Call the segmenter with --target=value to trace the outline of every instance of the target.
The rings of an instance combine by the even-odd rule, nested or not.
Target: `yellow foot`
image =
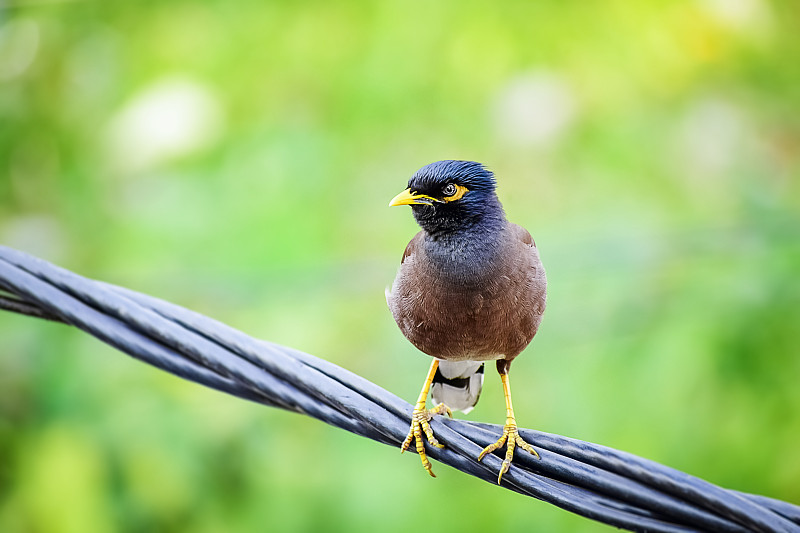
[[[508,471],[513,458],[515,448],[518,446],[539,458],[539,456],[532,446],[522,439],[518,432],[517,426],[506,424],[504,427],[503,435],[494,443],[486,447],[479,455],[478,461],[481,461],[485,455],[494,451],[502,447],[507,440],[507,448],[505,458],[502,464],[498,477],[498,484],[500,484],[503,475]]]
[[[441,403],[434,408],[429,410],[425,408],[425,404],[419,405],[413,410],[411,426],[408,434],[401,447],[401,453],[407,450],[413,439],[415,442],[415,448],[421,459],[423,466],[432,477],[436,477],[432,470],[431,464],[427,457],[424,447],[423,433],[431,445],[440,448],[445,447],[435,437],[429,423],[433,416],[437,414],[445,414],[452,417],[452,413],[449,407]]]

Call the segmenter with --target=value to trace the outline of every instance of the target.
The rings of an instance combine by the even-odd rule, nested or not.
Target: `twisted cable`
[[[74,326],[139,360],[186,379],[244,399],[306,415],[351,432],[398,448],[408,432],[413,407],[402,399],[363,378],[329,362],[291,348],[253,338],[229,326],[176,305],[122,287],[91,280],[14,249],[0,247],[0,309]],[[725,532],[800,532],[800,507],[761,496],[728,490],[660,464],[615,449],[554,434],[520,428],[520,435],[537,449],[542,459],[519,453],[502,482],[504,488],[530,496],[594,520],[633,531],[674,532],[702,531]],[[436,417],[430,423],[443,449],[429,447],[428,457],[494,484],[503,460],[494,454],[477,463],[476,456],[502,432],[502,426]]]

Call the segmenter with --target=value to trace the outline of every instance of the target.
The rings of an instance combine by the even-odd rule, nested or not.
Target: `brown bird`
[[[406,189],[391,200],[389,206],[409,205],[421,229],[406,247],[397,276],[387,296],[387,303],[402,333],[421,351],[434,358],[413,412],[410,431],[401,448],[404,452],[413,441],[425,469],[435,477],[425,452],[424,437],[432,446],[443,447],[435,437],[429,423],[435,413],[452,416],[451,408],[467,412],[477,403],[482,386],[484,361],[495,361],[503,386],[507,413],[502,437],[481,452],[477,461],[506,444],[506,452],[497,483],[508,470],[517,446],[537,456],[537,452],[519,435],[512,405],[509,377],[510,362],[530,343],[537,331],[545,308],[546,279],[536,246],[528,230],[507,221],[495,191],[496,183],[493,173],[477,162],[446,160],[427,165],[413,175]],[[426,403],[429,389],[436,407],[427,410]]]

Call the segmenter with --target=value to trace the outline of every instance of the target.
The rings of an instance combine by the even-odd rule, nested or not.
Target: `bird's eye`
[[[446,197],[455,195],[457,193],[457,189],[455,185],[451,183],[445,186],[442,190],[442,194]]]

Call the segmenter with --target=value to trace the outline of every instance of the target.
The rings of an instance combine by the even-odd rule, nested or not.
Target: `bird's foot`
[[[519,434],[516,424],[506,424],[504,427],[502,436],[494,443],[486,447],[479,455],[478,461],[481,461],[485,455],[494,451],[500,448],[507,442],[507,447],[505,457],[498,476],[498,484],[500,484],[503,475],[508,471],[513,458],[515,449],[517,445],[538,458],[540,457],[533,447],[524,440]]]
[[[438,448],[445,447],[435,437],[429,423],[435,414],[445,414],[452,417],[452,410],[443,403],[441,403],[432,409],[426,409],[424,404],[418,403],[413,412],[411,426],[408,434],[401,447],[401,454],[408,449],[412,441],[415,441],[415,448],[421,459],[423,466],[432,477],[436,477],[432,470],[431,464],[427,457],[424,447],[423,433],[430,444]]]

